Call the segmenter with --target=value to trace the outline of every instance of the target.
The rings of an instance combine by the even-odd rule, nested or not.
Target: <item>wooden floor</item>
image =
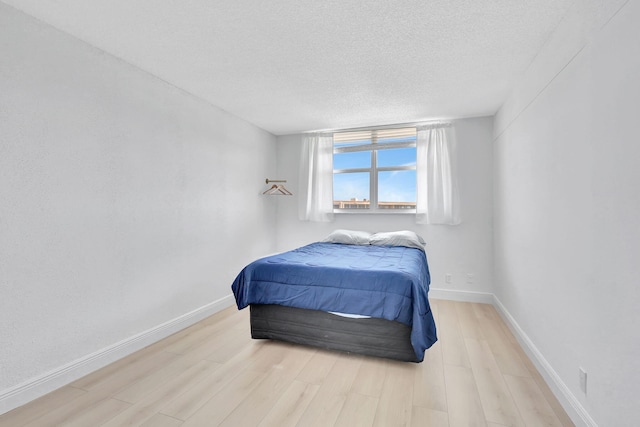
[[[248,310],[227,309],[191,327],[24,406],[0,416],[0,426],[151,426],[155,427],[252,426],[489,426],[569,426],[573,425],[491,305],[432,300],[440,341],[427,351],[423,364],[406,363],[325,351],[282,343],[250,339]]]

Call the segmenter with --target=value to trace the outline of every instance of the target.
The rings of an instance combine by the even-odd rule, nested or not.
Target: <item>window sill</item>
[[[333,213],[341,215],[344,214],[350,215],[355,214],[374,215],[379,214],[386,215],[384,214],[399,215],[416,215],[416,209],[379,209],[375,210],[367,209],[334,209]]]

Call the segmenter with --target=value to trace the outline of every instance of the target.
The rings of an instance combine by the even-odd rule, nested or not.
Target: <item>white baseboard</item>
[[[490,293],[469,291],[453,290],[429,287],[429,298],[448,300],[489,304],[493,304],[494,298],[493,294]]]
[[[560,403],[577,427],[597,427],[597,425],[582,405],[556,372],[504,306],[497,297],[493,295],[493,305],[499,313],[518,341],[527,355],[534,364]]]
[[[227,296],[145,331],[69,363],[23,383],[0,392],[0,415],[42,396],[74,381],[86,375],[171,335],[223,309],[234,304],[233,295]]]

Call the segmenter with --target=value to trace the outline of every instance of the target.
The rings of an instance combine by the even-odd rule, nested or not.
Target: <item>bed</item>
[[[426,350],[437,341],[435,324],[428,299],[430,277],[423,240],[413,232],[406,231],[374,234],[338,229],[323,241],[313,243],[288,252],[259,259],[246,266],[231,285],[239,310],[250,306],[251,336],[257,339],[274,339],[334,350],[420,363]]]

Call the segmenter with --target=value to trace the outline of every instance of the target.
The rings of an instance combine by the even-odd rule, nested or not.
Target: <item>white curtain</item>
[[[303,136],[303,145],[301,157],[299,183],[300,181],[299,216],[300,220],[319,222],[328,222],[333,220],[333,135],[329,134],[311,134]]]
[[[416,222],[420,224],[438,224],[455,225],[460,223],[459,200],[455,161],[456,151],[456,144],[454,128],[449,124],[439,125],[417,126],[417,209]]]

